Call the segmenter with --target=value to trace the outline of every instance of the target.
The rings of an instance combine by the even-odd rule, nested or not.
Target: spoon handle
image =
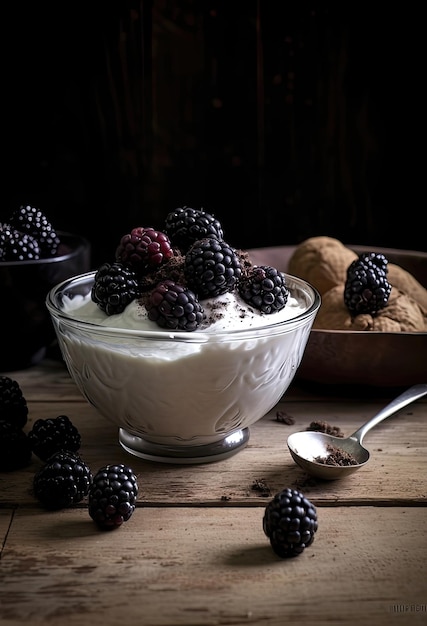
[[[411,387],[398,396],[382,409],[372,418],[351,435],[350,438],[356,440],[361,444],[366,433],[379,423],[404,407],[427,394],[427,384],[418,384]]]

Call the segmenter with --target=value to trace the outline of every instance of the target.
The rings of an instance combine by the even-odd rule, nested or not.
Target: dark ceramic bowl
[[[90,270],[90,244],[84,237],[66,232],[58,232],[61,242],[57,256],[51,258],[29,261],[0,262],[0,292],[1,296],[0,313],[0,373],[27,368],[38,363],[44,358],[49,347],[57,340],[52,322],[45,303],[47,294],[52,287],[71,276]]]

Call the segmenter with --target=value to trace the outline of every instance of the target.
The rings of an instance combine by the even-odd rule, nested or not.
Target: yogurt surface
[[[248,305],[236,292],[227,292],[226,294],[201,301],[207,319],[198,330],[204,333],[213,333],[234,330],[247,330],[278,323],[292,319],[305,311],[307,305],[290,294],[284,308],[272,314],[265,314]],[[93,302],[89,293],[86,297],[76,296],[72,299],[64,297],[64,311],[71,316],[79,320],[110,327],[136,330],[164,331],[170,333],[170,329],[162,329],[154,322],[149,320],[147,311],[143,303],[138,300],[131,302],[122,313],[109,316],[105,313]]]

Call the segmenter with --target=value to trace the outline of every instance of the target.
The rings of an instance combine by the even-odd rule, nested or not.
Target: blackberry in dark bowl
[[[23,369],[36,364],[42,360],[51,346],[55,344],[55,332],[45,305],[46,295],[52,287],[77,273],[90,271],[90,243],[80,235],[62,231],[51,231],[39,212],[29,214],[35,218],[32,228],[24,221],[25,213],[15,213],[13,226],[9,224],[9,220],[0,223],[0,291],[1,295],[0,316],[0,327],[5,330],[2,335],[2,348],[0,352],[0,372],[4,372]],[[40,229],[40,239],[36,238],[33,233]]]

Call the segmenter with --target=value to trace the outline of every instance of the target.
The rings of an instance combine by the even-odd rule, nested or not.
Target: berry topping
[[[177,329],[191,332],[197,329],[203,320],[204,316],[203,308],[192,291],[170,280],[165,280],[157,285],[153,290],[146,304],[149,319],[156,322],[160,327],[170,329]]]
[[[173,256],[171,245],[169,238],[165,233],[156,230],[152,228],[137,227],[132,230],[130,234],[127,234],[122,237],[116,250],[115,256],[116,260],[127,266],[131,267],[137,274],[143,275],[152,269],[158,267]]]
[[[216,296],[233,291],[241,276],[242,270],[239,257],[235,250],[224,241],[220,241],[214,238],[206,238],[194,243],[190,248],[185,256],[184,271],[188,286],[194,291],[200,300]]]
[[[238,289],[241,296],[246,303],[261,311],[266,314],[270,314],[279,311],[285,307],[289,294],[286,283],[284,274],[272,267],[268,266],[254,266],[239,282]]]
[[[178,247],[183,253],[187,252],[190,246],[196,241],[209,237],[213,237],[219,240],[223,240],[223,231],[220,222],[212,215],[206,212],[202,209],[196,209],[184,206],[173,211],[168,214],[165,221],[165,230],[174,245]]]
[[[184,257],[179,253],[178,249],[174,249],[174,256],[158,268],[143,276],[139,276],[139,285],[142,293],[150,292],[157,284],[166,280],[170,280],[185,287],[186,283],[184,272]]]
[[[82,460],[78,454],[70,451],[62,450],[51,456],[46,463],[35,475],[33,479],[33,487],[35,496],[47,509],[56,510],[67,507],[73,504],[80,502],[84,497],[88,495],[89,489],[92,482],[92,474],[88,465]]]
[[[28,410],[27,403],[18,382],[7,376],[0,376],[0,420],[9,423],[17,429],[24,427],[27,422],[28,414]]]
[[[10,471],[19,469],[29,464],[32,455],[29,441],[27,436],[23,430],[13,425],[9,422],[0,420],[0,470],[5,471]]]
[[[108,316],[120,313],[125,309],[128,304],[138,297],[140,292],[136,275],[133,270],[119,262],[113,263],[104,263],[98,270],[95,275],[94,282],[91,293],[91,298]]]
[[[37,419],[28,435],[32,450],[41,460],[45,461],[56,452],[63,450],[75,452],[79,450],[81,443],[81,437],[78,430],[66,415],[61,415],[55,418]]]
[[[347,276],[344,291],[344,303],[352,316],[356,316],[360,314],[370,314],[374,315],[381,309],[387,306],[388,301],[392,288],[387,279],[388,268],[387,267],[388,261],[384,254],[372,253],[361,253],[358,258],[351,263],[347,270]]]
[[[21,206],[12,213],[10,220],[10,225],[20,231],[34,238],[38,242],[41,257],[45,257],[54,256],[57,252],[58,247],[60,243],[60,239],[53,227],[44,213],[39,209],[26,205],[28,206]]]
[[[284,558],[298,556],[313,542],[315,534],[318,528],[317,514],[315,506],[298,490],[285,488],[270,501],[265,510],[263,520],[263,528],[265,535],[269,538],[272,549],[279,557]]]
[[[0,261],[27,261],[38,260],[40,257],[40,250],[39,245],[36,239],[28,233],[24,233],[18,230],[14,227],[8,224],[0,224]]]
[[[107,529],[113,529],[118,527],[130,519],[135,509],[138,492],[137,480],[131,468],[123,464],[116,465],[108,465],[100,469],[95,475],[89,491],[88,502],[88,511],[91,518],[97,523],[100,528]]]

